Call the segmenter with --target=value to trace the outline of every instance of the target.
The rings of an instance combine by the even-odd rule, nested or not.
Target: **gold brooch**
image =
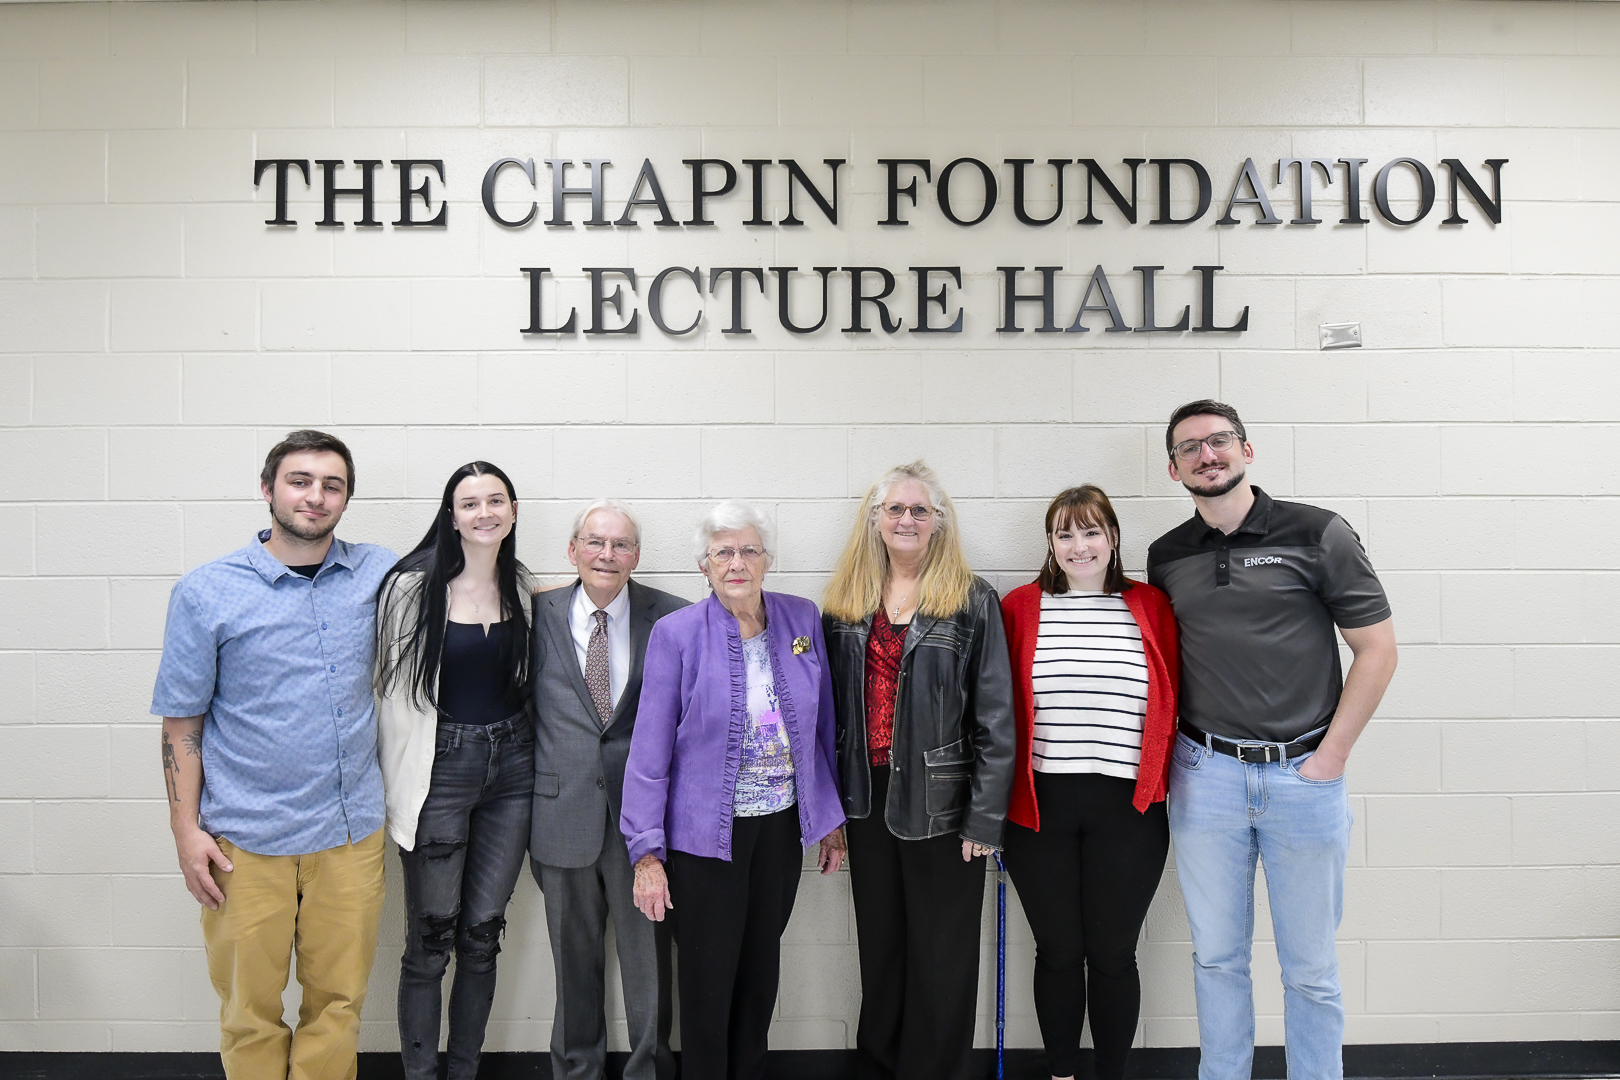
[[[794,639],[792,643],[792,650],[795,655],[803,654],[810,651],[811,647],[811,639],[807,636],[799,636]]]

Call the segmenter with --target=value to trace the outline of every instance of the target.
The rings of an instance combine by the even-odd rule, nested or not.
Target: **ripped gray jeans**
[[[401,850],[406,908],[406,936],[398,993],[398,1020],[404,1069],[407,1080],[437,1080],[442,979],[453,950],[457,961],[449,1007],[448,1080],[474,1080],[496,984],[496,963],[506,912],[528,843],[532,800],[534,737],[532,722],[521,714],[489,726],[439,723],[429,792],[418,819],[415,850]]]

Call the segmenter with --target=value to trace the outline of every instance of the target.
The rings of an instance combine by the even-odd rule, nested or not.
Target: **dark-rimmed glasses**
[[[1175,457],[1181,460],[1191,460],[1199,456],[1203,445],[1208,445],[1211,450],[1217,453],[1225,452],[1242,439],[1236,431],[1226,430],[1213,433],[1201,439],[1190,439],[1177,443],[1173,449]]]

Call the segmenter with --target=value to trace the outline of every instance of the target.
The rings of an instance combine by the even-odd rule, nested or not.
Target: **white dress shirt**
[[[612,705],[615,709],[628,681],[630,662],[630,645],[628,589],[627,583],[604,610],[607,614],[607,635],[609,651],[609,684]],[[582,673],[585,669],[589,642],[595,626],[594,613],[597,609],[582,584],[576,583],[570,608],[570,627]]]

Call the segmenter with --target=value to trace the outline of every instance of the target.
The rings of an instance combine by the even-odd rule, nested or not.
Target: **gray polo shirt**
[[[1206,524],[1197,514],[1150,545],[1147,579],[1170,596],[1179,627],[1181,663],[1179,716],[1204,731],[1229,738],[1289,742],[1327,723],[1337,708],[1343,679],[1334,627],[1360,628],[1391,617],[1386,596],[1356,533],[1338,514],[1309,505],[1273,500],[1256,486],[1254,504],[1241,526],[1229,536]]]

